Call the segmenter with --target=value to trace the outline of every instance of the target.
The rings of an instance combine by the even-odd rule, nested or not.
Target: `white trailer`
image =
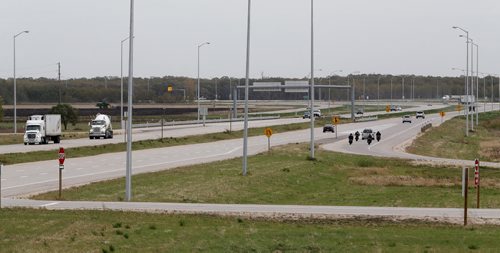
[[[29,116],[26,125],[24,137],[24,144],[46,144],[50,141],[53,141],[55,143],[60,143],[61,129],[61,115],[57,114],[49,114],[45,115],[35,115]]]

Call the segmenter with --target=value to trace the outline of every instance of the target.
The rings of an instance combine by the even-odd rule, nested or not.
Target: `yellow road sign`
[[[442,111],[439,113],[441,117],[444,117],[445,116],[445,112],[443,111]]]
[[[340,119],[339,116],[333,116],[332,119],[332,123],[336,124],[340,123]]]
[[[456,111],[461,111],[462,109],[462,104],[461,106],[460,104],[456,106]]]
[[[167,90],[168,92],[172,92],[173,90],[173,89],[172,85],[168,85]]]
[[[271,128],[266,128],[264,132],[265,132],[265,134],[269,139],[271,137],[273,133]]]

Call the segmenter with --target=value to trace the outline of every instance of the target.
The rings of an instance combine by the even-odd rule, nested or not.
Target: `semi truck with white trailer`
[[[102,137],[105,139],[109,138],[113,138],[113,131],[111,122],[111,118],[107,115],[103,114],[97,114],[94,120],[92,120],[89,124],[90,128],[89,133],[89,139],[98,139]]]
[[[50,141],[53,141],[55,143],[60,143],[61,131],[61,115],[57,114],[48,114],[46,115],[33,115],[28,117],[26,124],[24,138],[24,145],[30,144],[46,144]]]

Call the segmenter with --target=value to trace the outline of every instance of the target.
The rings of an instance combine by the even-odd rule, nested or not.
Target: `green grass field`
[[[432,128],[414,141],[412,145],[407,150],[412,153],[430,156],[472,160],[479,157],[480,161],[500,162],[500,144],[498,141],[500,137],[500,112],[479,113],[479,126],[475,127],[475,131],[469,133],[469,137],[465,137],[465,117],[458,117],[445,122],[442,126],[436,128]]]
[[[270,154],[265,153],[249,157],[249,175],[245,177],[241,176],[241,158],[175,169],[167,171],[136,175],[133,178],[133,201],[207,203],[268,204],[335,205],[346,206],[389,206],[412,207],[461,207],[463,203],[461,195],[461,169],[450,167],[413,166],[408,161],[336,153],[319,150],[317,154],[317,161],[307,161],[308,149],[306,144],[293,144],[273,149]],[[64,190],[63,196],[64,200],[81,200],[122,201],[124,194],[124,179],[117,179]],[[482,208],[500,208],[500,169],[482,168]],[[58,192],[51,192],[33,197],[37,199],[56,199]],[[475,202],[471,199],[471,208]]]
[[[36,252],[470,252],[496,252],[500,247],[500,228],[492,226],[482,226],[465,228],[458,226],[414,222],[394,223],[368,220],[362,221],[277,221],[251,220],[243,218],[228,218],[194,215],[175,215],[134,213],[99,211],[56,211],[21,209],[1,209],[0,217],[0,252],[21,252],[25,253]]]

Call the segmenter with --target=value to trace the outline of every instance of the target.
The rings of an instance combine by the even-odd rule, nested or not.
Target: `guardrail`
[[[432,123],[427,123],[429,124],[425,124],[422,128],[421,126],[421,131],[422,133],[426,131],[428,129],[432,127]]]
[[[203,120],[197,121],[199,120],[193,120],[189,121],[174,121],[166,122],[168,121],[163,122],[163,126],[189,125],[199,124],[203,124]],[[244,121],[244,118],[234,118],[232,119],[211,119],[205,120],[205,123],[214,123],[235,122],[239,122]],[[138,124],[134,124],[133,123],[132,128],[142,128],[157,127],[161,127],[161,121],[158,122],[146,123]],[[280,118],[279,114],[278,116],[274,116],[256,117],[248,118],[249,121],[261,120],[265,120],[280,119]]]
[[[378,120],[378,116],[370,116],[368,117],[355,117],[355,122],[359,122],[372,121]]]

